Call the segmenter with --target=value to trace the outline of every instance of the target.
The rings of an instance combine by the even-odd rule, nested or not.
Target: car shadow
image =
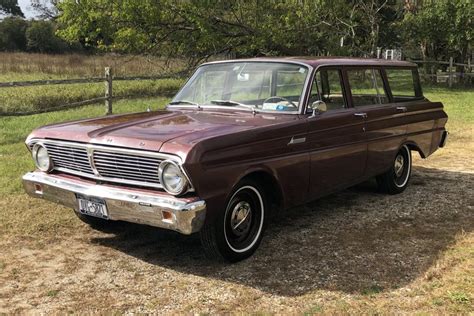
[[[305,206],[285,211],[270,222],[261,246],[251,258],[235,264],[223,264],[207,259],[204,255],[197,235],[187,236],[150,227],[123,223],[114,234],[93,238],[92,242],[116,249],[151,264],[190,274],[242,284],[273,294],[288,296],[301,295],[316,289],[330,290],[364,294],[399,288],[422,276],[454,241],[459,233],[472,231],[474,225],[473,202],[474,174],[415,167],[410,185],[404,193],[394,196],[377,193],[375,181],[371,181],[318,200]]]

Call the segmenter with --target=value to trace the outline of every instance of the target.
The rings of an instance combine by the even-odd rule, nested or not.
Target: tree
[[[422,58],[426,60],[430,59],[435,60],[446,60],[450,57],[455,57],[461,62],[466,60],[470,48],[472,48],[474,39],[474,5],[471,0],[459,0],[455,1],[443,0],[430,1],[426,0],[423,4],[418,7],[407,12],[401,25],[403,28],[402,32],[404,41],[407,46],[411,45],[418,48]]]
[[[473,28],[473,0],[426,0],[417,4],[400,0],[303,0],[283,1],[261,0],[206,1],[145,0],[64,0],[57,2],[59,27],[58,34],[69,42],[78,41],[91,49],[129,53],[144,53],[188,58],[190,67],[215,55],[231,55],[236,57],[283,55],[333,55],[374,56],[378,47],[399,47],[404,48],[417,47],[425,57],[442,58],[456,53],[464,60],[472,46]]]
[[[26,41],[25,32],[29,22],[17,17],[8,17],[1,21],[0,22],[0,51],[26,51]]]
[[[380,0],[372,0],[368,1],[364,0],[358,0],[357,3],[361,10],[360,10],[365,19],[366,18],[370,32],[368,38],[368,45],[370,50],[370,54],[373,58],[375,55],[379,40],[380,26],[381,20],[381,16],[380,12],[387,4],[388,0],[378,1]]]
[[[32,21],[30,26],[26,30],[27,49],[30,51],[45,53],[62,53],[68,49],[67,44],[60,39],[55,35],[55,30],[54,23],[50,21]]]
[[[349,28],[339,18],[345,18],[351,8],[349,2],[344,0],[282,1],[256,0],[252,1],[238,0],[230,2],[220,1],[200,1],[144,0],[139,2],[131,0],[110,1],[106,0],[65,0],[58,3],[59,15],[58,20],[60,28],[58,34],[69,41],[80,41],[85,45],[107,51],[116,51],[130,53],[153,53],[168,56],[178,56],[190,58],[193,64],[214,55],[223,54],[231,54],[237,56],[280,55],[312,55],[325,54],[339,49],[339,39]]]
[[[8,15],[16,16],[25,18],[24,17],[24,15],[20,8],[18,4],[18,0],[0,0],[0,13],[2,13]]]

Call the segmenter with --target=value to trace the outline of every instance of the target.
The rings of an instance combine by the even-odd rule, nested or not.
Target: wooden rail
[[[43,80],[27,81],[0,82],[0,88],[17,87],[37,86],[46,85],[74,84],[91,83],[104,82],[108,78],[104,77],[95,77],[91,78],[67,79],[61,80],[63,79],[54,79]],[[112,77],[112,80],[115,81],[154,80],[167,79],[175,78],[179,78],[181,76],[174,74],[170,75],[152,76],[134,76],[116,77]]]
[[[5,113],[1,113],[0,111],[0,117],[11,116],[25,116],[29,115],[45,113],[57,111],[59,110],[70,109],[86,105],[97,103],[106,100],[106,98],[104,97],[97,97],[99,98],[95,98],[76,102],[74,102],[59,106],[51,108],[43,109],[32,111],[25,112]]]
[[[451,65],[465,67],[470,68],[474,68],[474,65],[471,65],[471,63],[466,64],[460,63],[451,62],[452,57],[451,59],[450,57],[450,61],[440,61],[422,60],[411,60],[409,61],[414,63],[421,64],[432,64]]]
[[[449,62],[444,61],[424,60],[409,60],[412,62],[419,64],[430,64],[449,65],[447,72],[443,73],[431,74],[421,74],[424,76],[432,77],[436,76],[438,83],[440,79],[447,79],[448,85],[451,89],[455,78],[463,76],[464,77],[468,77],[473,76],[472,70],[473,66],[469,58],[467,64],[459,63],[454,63],[453,58],[454,57],[450,57]],[[452,70],[456,66],[467,68],[467,72],[462,73],[458,73]]]
[[[113,74],[112,68],[106,66],[105,70],[104,77],[81,78],[75,79],[50,79],[46,80],[24,81],[0,82],[0,88],[23,87],[33,86],[52,85],[74,84],[95,83],[104,82],[105,86],[105,91],[104,96],[82,101],[74,102],[51,108],[25,112],[17,112],[13,113],[7,112],[4,113],[0,112],[0,117],[9,116],[22,116],[43,113],[72,108],[95,103],[105,100],[106,114],[109,115],[113,113],[113,81],[124,81],[155,80],[179,78],[183,76],[183,72],[171,74],[155,76],[130,76],[114,77]]]
[[[0,88],[15,87],[37,86],[46,85],[70,84],[89,83],[103,82],[104,78],[99,77],[95,78],[74,79],[56,80],[44,80],[28,81],[0,82]]]

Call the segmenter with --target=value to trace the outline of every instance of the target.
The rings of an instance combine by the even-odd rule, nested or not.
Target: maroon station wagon
[[[423,96],[416,65],[408,62],[347,58],[258,58],[254,59],[212,62],[201,65],[164,110],[87,119],[41,127],[30,134],[26,141],[38,169],[23,176],[24,187],[29,194],[70,207],[81,220],[99,229],[117,220],[144,224],[190,234],[199,232],[203,247],[209,256],[233,262],[249,257],[260,244],[266,224],[275,210],[296,206],[375,177],[381,190],[389,194],[399,194],[407,187],[411,172],[411,152],[416,150],[424,159],[445,144],[447,115],[440,102],[431,102]]]

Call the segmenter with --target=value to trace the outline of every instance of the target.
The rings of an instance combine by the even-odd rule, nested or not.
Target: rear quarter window
[[[394,101],[397,102],[409,101],[414,99],[418,99],[422,97],[422,94],[417,71],[414,69],[385,69],[387,76],[388,82]]]

